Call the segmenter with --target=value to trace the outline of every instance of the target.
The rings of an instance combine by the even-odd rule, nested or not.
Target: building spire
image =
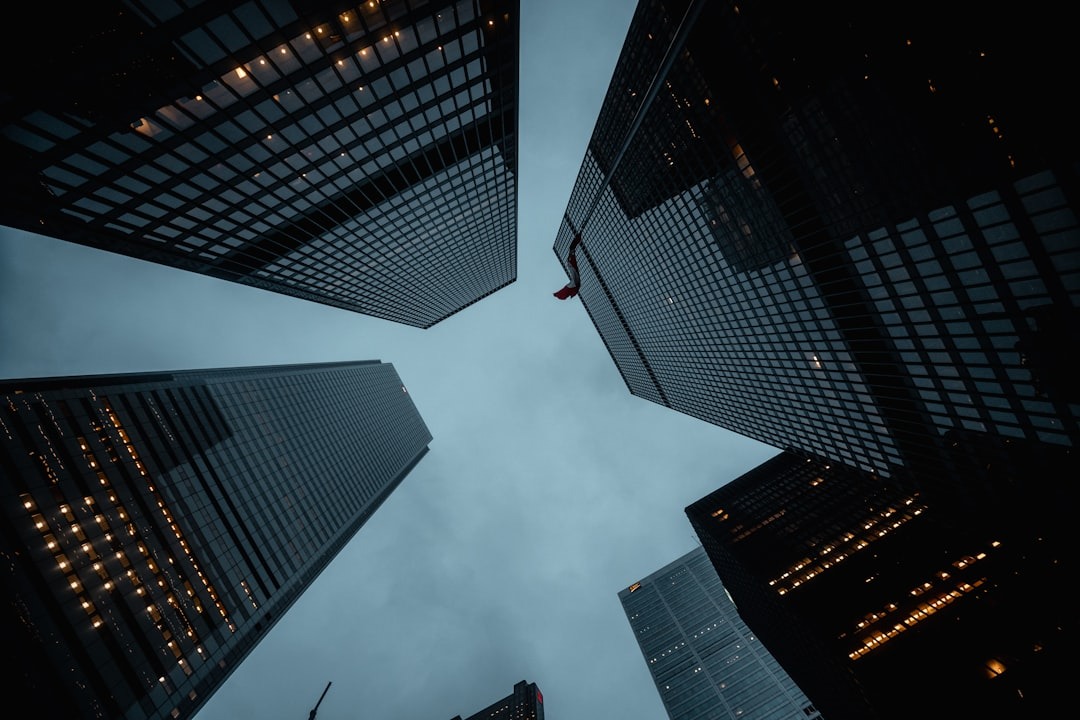
[[[317,710],[322,701],[330,687],[332,681],[328,681],[327,685],[324,689],[319,699],[309,713],[308,720],[315,720],[316,716]]]

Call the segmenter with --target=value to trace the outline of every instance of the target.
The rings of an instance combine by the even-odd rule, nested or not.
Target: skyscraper
[[[5,649],[19,661],[4,672],[5,696],[22,698],[42,718],[188,718],[194,715],[424,456],[432,437],[391,364],[369,361],[1,381],[0,458],[3,518],[0,548],[4,592],[0,619]]]
[[[478,712],[468,716],[465,720],[544,720],[543,696],[536,684],[523,680],[516,683],[511,694]],[[459,714],[450,720],[462,720]]]
[[[1037,718],[1056,715],[1072,695],[1068,677],[1075,632],[1070,595],[1063,591],[1075,570],[1066,530],[1054,528],[1050,507],[1041,534],[1026,534],[1002,523],[992,525],[942,511],[930,500],[882,478],[813,457],[786,451],[686,507],[687,516],[746,623],[829,720],[906,720],[913,717]]]
[[[717,575],[704,548],[699,547],[617,593],[665,707],[671,720],[734,720],[745,717],[760,720],[804,720],[823,717],[745,624]]]
[[[1072,64],[1062,18],[1030,8],[1006,15],[916,3],[883,7],[850,2],[814,4],[641,0],[635,14],[553,249],[563,263],[573,245],[583,304],[633,394],[772,445],[786,454],[719,490],[690,517],[746,622],[828,719],[850,718],[934,716],[994,717],[1052,707],[1064,682],[1062,650],[1072,639],[1066,608],[1071,512],[1076,503],[1080,409],[1070,351],[1052,340],[1080,332],[1080,156],[1056,70]]]
[[[1080,396],[1070,357],[1051,340],[1080,332],[1080,242],[1077,134],[1069,124],[1054,69],[1071,66],[1070,43],[1055,36],[1063,21],[1038,12],[974,13],[920,3],[881,7],[851,2],[812,4],[641,0],[634,16],[553,249],[563,263],[576,233],[581,299],[632,394],[780,448],[796,448],[883,476],[903,472],[947,494],[950,478],[977,471],[988,451],[1000,473],[968,484],[996,484],[1007,497],[1029,457],[1047,458],[1047,475],[1061,478],[1073,471],[1080,434]]]
[[[151,0],[110,0],[62,9],[23,2],[9,12],[9,27],[27,32],[48,26],[47,41],[7,47],[5,86],[0,98],[1,224],[418,327],[428,327],[516,280],[517,162],[519,21],[517,0],[375,0],[350,3],[298,0],[234,0],[181,4]]]

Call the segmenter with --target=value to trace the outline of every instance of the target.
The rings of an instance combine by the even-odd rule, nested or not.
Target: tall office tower
[[[523,680],[516,683],[511,694],[480,711],[463,719],[466,720],[544,720],[543,695],[535,683],[528,683]],[[462,720],[459,714],[450,720]]]
[[[1061,480],[1080,440],[1080,383],[1055,339],[1080,333],[1080,245],[1077,137],[1053,68],[1071,67],[1070,45],[1054,35],[1069,24],[1044,12],[974,13],[928,4],[805,3],[686,0],[640,0],[553,248],[563,263],[576,232],[581,299],[632,394],[775,446],[796,448],[878,474],[913,473],[926,480],[942,467],[978,470],[989,452],[998,474],[972,484],[996,483],[1006,496],[1029,457],[1047,464],[1046,475]]]
[[[519,24],[517,0],[220,0],[210,3],[157,0],[107,0],[57,9],[38,3],[20,3],[6,17],[12,31],[34,33],[47,26],[48,42],[13,45],[0,104],[0,154],[5,170],[0,187],[1,224],[418,327],[428,327],[516,280],[517,162]]]
[[[816,708],[748,628],[721,583],[703,547],[698,548],[617,593],[671,720],[738,720],[743,717],[758,720],[802,720],[825,717]]]
[[[18,698],[38,716],[54,718],[183,719],[194,715],[426,454],[431,435],[391,364],[369,361],[1,381],[0,418],[2,605],[0,616],[3,646],[11,660],[3,675],[5,697]]]
[[[1075,609],[1065,583],[1074,573],[1071,544],[1047,537],[1030,541],[1010,536],[1008,528],[961,521],[888,480],[787,450],[687,507],[687,515],[743,619],[828,720],[909,720],[914,717],[1031,718],[1055,716],[1072,695],[1069,680],[1075,631]]]

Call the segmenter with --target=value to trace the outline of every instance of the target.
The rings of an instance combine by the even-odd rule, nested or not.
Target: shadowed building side
[[[463,719],[459,714],[455,716],[450,720],[544,720],[543,696],[536,683],[530,683],[523,680],[516,683],[511,694],[482,710]]]
[[[641,0],[631,24],[553,249],[561,262],[578,233],[579,296],[631,393],[776,447],[795,448],[882,476],[894,474],[958,507],[993,495],[966,496],[963,485],[1000,482],[1005,474],[955,477],[955,436],[976,436],[999,457],[1014,456],[1016,446],[1047,448],[1047,471],[1062,494],[1080,442],[1080,417],[1066,359],[1045,340],[1080,332],[1080,155],[1053,69],[1070,66],[1069,42],[1057,43],[1052,30],[1066,21],[1038,14],[951,13],[922,2],[879,11],[852,1],[819,5]]]
[[[1067,654],[1073,645],[1073,608],[1062,588],[1073,572],[1063,532],[1029,534],[998,522],[974,521],[892,481],[825,460],[787,450],[686,507],[686,514],[743,619],[827,719],[834,720],[906,720],[912,717],[1010,718],[1052,716],[1069,695]],[[1044,526],[1051,527],[1059,513],[1044,505]]]

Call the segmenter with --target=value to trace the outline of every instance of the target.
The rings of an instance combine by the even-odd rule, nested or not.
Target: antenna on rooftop
[[[315,720],[316,716],[317,710],[322,701],[330,687],[331,683],[329,680],[326,687],[323,691],[315,705],[309,713],[308,720]]]

